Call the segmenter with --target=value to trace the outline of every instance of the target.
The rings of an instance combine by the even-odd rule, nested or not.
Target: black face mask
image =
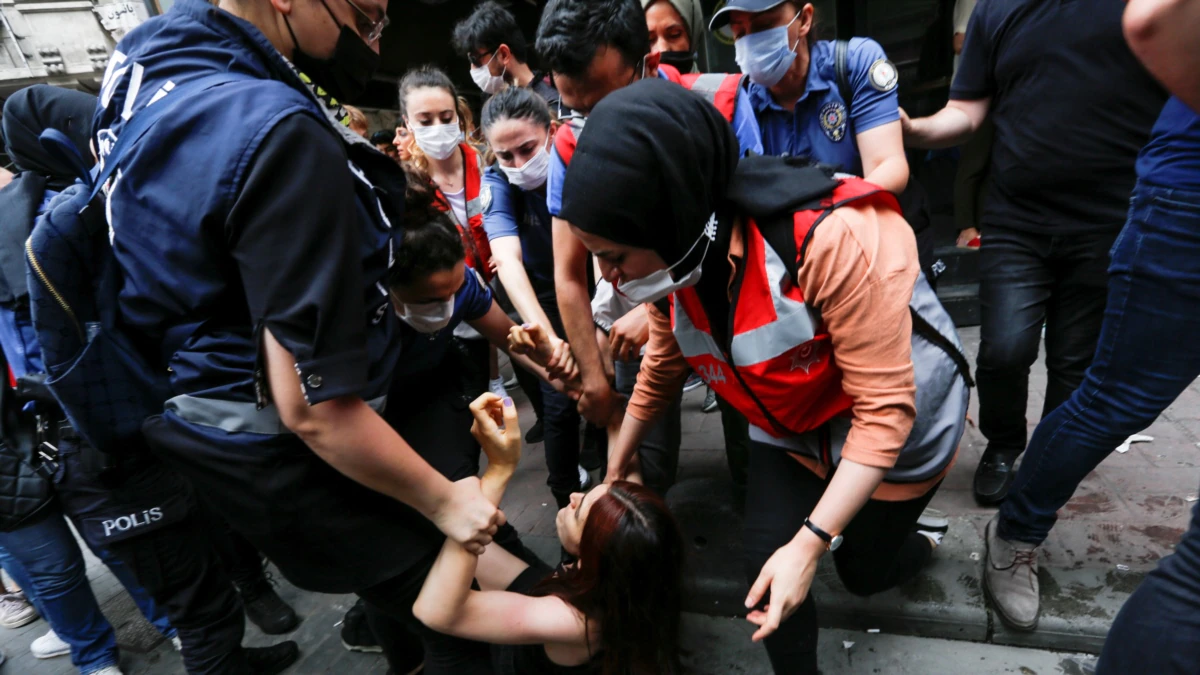
[[[295,66],[340,102],[351,102],[364,92],[379,66],[380,58],[353,29],[341,24],[323,0],[323,5],[335,23],[341,27],[333,55],[327,59],[319,59],[308,54],[301,49],[286,17],[285,22],[294,44],[292,59]]]
[[[660,63],[674,67],[684,74],[692,72],[695,62],[695,53],[687,51],[666,51],[660,53]]]

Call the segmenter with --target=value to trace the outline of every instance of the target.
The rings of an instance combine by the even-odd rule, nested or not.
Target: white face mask
[[[550,158],[546,148],[542,147],[523,165],[518,168],[508,167],[501,164],[500,168],[508,178],[510,183],[520,189],[528,191],[534,190],[544,185],[547,179]]]
[[[400,319],[419,332],[428,334],[437,332],[445,328],[450,322],[454,312],[455,304],[454,297],[444,302],[437,302],[414,304],[400,303],[401,309],[397,313]]]
[[[693,286],[700,280],[702,263],[712,242],[716,237],[717,221],[715,213],[709,219],[701,236],[680,260],[666,269],[654,272],[644,278],[621,282],[616,289],[631,301],[641,304],[655,302],[679,290]],[[705,250],[701,260],[692,271],[676,281],[669,272],[684,261],[701,241],[705,241]]]
[[[493,54],[487,63],[481,64],[480,66],[471,68],[470,73],[472,79],[477,86],[486,94],[495,94],[505,88],[506,84],[504,77],[506,70],[506,66],[499,77],[491,75],[488,66],[497,54]]]
[[[454,151],[463,140],[463,134],[456,120],[448,124],[437,124],[429,126],[410,125],[410,130],[416,143],[425,154],[436,160],[444,160],[451,156]]]

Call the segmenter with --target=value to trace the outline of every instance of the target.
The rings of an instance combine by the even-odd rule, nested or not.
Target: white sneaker
[[[580,465],[577,465],[579,475],[580,491],[585,491],[591,486],[591,479],[587,470]]]
[[[501,378],[497,378],[489,381],[489,391],[494,394],[502,398],[506,398],[508,395],[505,386],[504,380]]]
[[[182,651],[182,644],[181,639],[177,636],[170,638],[172,644],[175,651],[180,652]]]
[[[7,628],[17,628],[28,624],[40,617],[37,612],[21,591],[0,595],[0,626]]]
[[[109,666],[102,669],[88,673],[87,675],[124,675],[122,671],[116,666]]]
[[[44,635],[34,640],[31,644],[30,649],[31,653],[35,658],[42,659],[47,659],[70,654],[70,646],[57,635],[54,630],[51,630]]]
[[[944,512],[930,508],[926,508],[916,522],[913,527],[916,532],[928,538],[931,542],[931,546],[935,549],[940,546],[949,529],[949,521]]]

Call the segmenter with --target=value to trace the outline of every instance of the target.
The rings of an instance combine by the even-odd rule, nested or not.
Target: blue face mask
[[[735,58],[742,72],[757,84],[768,88],[777,84],[784,76],[796,58],[795,45],[789,45],[788,29],[800,16],[799,11],[791,22],[783,26],[745,35],[735,41]]]

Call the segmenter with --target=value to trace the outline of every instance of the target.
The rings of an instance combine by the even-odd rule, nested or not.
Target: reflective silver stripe
[[[691,88],[692,91],[702,95],[711,103],[715,102],[715,97],[718,90],[728,75],[724,74],[714,74],[710,73],[700,75],[695,81]]]
[[[483,201],[481,197],[477,197],[466,202],[466,212],[468,219],[481,215],[483,211]]]
[[[266,435],[283,435],[292,433],[281,421],[276,407],[270,406],[258,410],[256,403],[234,401],[179,395],[168,400],[165,404],[165,410],[172,412],[183,420],[196,425],[217,428],[230,433],[254,433]],[[386,407],[387,396],[365,401],[373,409],[381,415]]]
[[[777,319],[757,329],[734,335],[731,351],[735,364],[750,365],[773,359],[814,338],[816,326],[819,322],[805,303],[793,300],[785,296],[782,291],[784,284],[789,283],[787,270],[781,258],[769,245],[764,245],[766,274]]]
[[[673,333],[684,357],[689,358],[705,355],[711,356],[722,362],[726,362],[718,346],[712,336],[697,329],[691,321],[677,297],[674,300],[674,322]]]

